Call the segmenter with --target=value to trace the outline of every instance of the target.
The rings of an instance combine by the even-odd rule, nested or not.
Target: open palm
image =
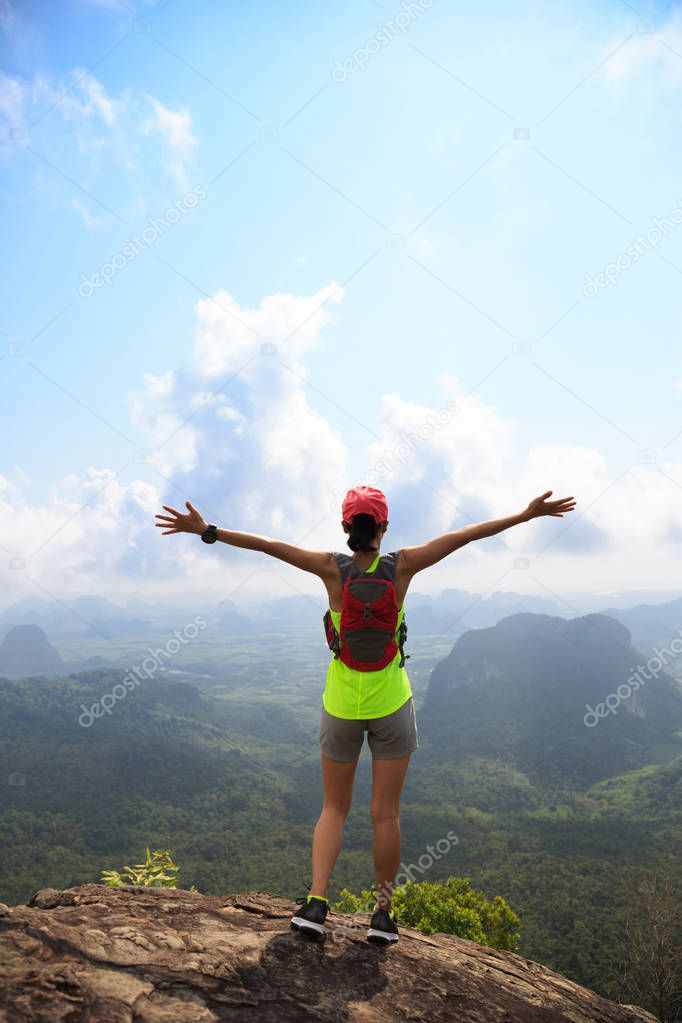
[[[554,492],[550,490],[530,502],[526,510],[527,519],[544,516],[549,516],[562,517],[566,513],[574,510],[576,503],[572,496],[552,501],[547,500]]]
[[[188,512],[182,513],[168,506],[163,506],[164,510],[170,513],[170,515],[157,514],[155,518],[161,520],[155,523],[155,527],[163,529],[162,535],[177,533],[188,533],[201,534],[206,530],[207,524],[198,511],[187,500],[186,505]]]

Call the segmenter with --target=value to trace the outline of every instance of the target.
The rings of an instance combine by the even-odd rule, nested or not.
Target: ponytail
[[[350,523],[346,523],[349,527],[349,533],[347,543],[351,550],[356,551],[370,552],[377,549],[375,543],[381,527],[377,523],[373,516],[364,513],[355,514]]]

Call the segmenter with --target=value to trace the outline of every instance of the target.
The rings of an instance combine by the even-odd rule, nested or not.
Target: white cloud
[[[125,90],[117,97],[110,95],[101,82],[81,67],[74,67],[65,79],[59,79],[41,72],[36,73],[31,81],[13,80],[20,86],[30,105],[30,117],[47,120],[52,114],[70,123],[72,130],[84,130],[111,129],[122,117],[132,117],[136,116],[137,102],[129,90]],[[131,129],[132,124],[126,126]]]
[[[116,119],[120,110],[125,108],[125,101],[116,101],[107,95],[101,83],[89,75],[86,75],[82,85],[90,104],[92,108],[97,111],[107,125],[111,126]]]
[[[227,291],[219,291],[213,298],[200,300],[196,306],[198,325],[194,346],[194,355],[206,376],[211,377],[237,371],[248,373],[254,372],[253,359],[260,354],[262,344],[273,344],[277,347],[274,357],[296,363],[298,371],[305,372],[305,368],[297,363],[306,351],[318,344],[320,332],[331,320],[331,307],[342,300],[343,291],[333,282],[309,297],[278,293],[264,298],[258,308],[242,308]]]
[[[605,62],[600,72],[603,79],[614,87],[624,87],[635,81],[648,87],[661,85],[670,88],[677,88],[682,82],[682,17],[678,13],[662,27],[642,20],[642,26],[651,25],[653,31],[640,31],[633,34],[629,40],[617,48],[617,42],[613,41],[605,48],[604,56],[616,49],[613,56]]]
[[[154,461],[188,493],[205,493],[207,504],[216,505],[225,500],[226,485],[262,533],[270,531],[278,521],[286,520],[293,535],[311,528],[316,507],[329,506],[330,487],[345,471],[347,452],[339,434],[311,407],[306,394],[303,355],[321,343],[321,335],[331,319],[331,305],[340,301],[342,290],[333,283],[308,296],[279,293],[266,297],[256,308],[243,307],[225,290],[196,304],[197,325],[191,365],[174,373],[172,387],[167,378],[148,378],[145,393],[131,396],[131,409],[136,426],[146,431],[157,450]],[[262,353],[264,339],[277,345],[275,354]],[[213,480],[206,492],[205,481],[209,474]]]
[[[226,595],[226,578],[233,587],[259,568],[258,555],[232,550],[212,559],[198,556],[193,537],[161,537],[152,519],[163,503],[182,508],[188,497],[207,518],[232,528],[277,536],[318,549],[339,549],[343,544],[334,497],[356,482],[371,482],[388,493],[391,525],[387,545],[412,544],[471,522],[520,512],[530,499],[551,488],[555,497],[574,495],[579,503],[573,517],[522,524],[504,535],[502,544],[492,538],[464,549],[414,584],[424,593],[450,585],[479,592],[498,582],[502,589],[561,594],[590,589],[615,590],[639,585],[675,586],[682,514],[674,479],[682,486],[681,463],[643,464],[613,468],[598,450],[569,445],[535,444],[519,462],[514,424],[475,395],[464,396],[457,378],[443,378],[437,404],[432,407],[394,392],[380,396],[374,428],[379,438],[364,450],[362,477],[349,473],[352,445],[315,405],[315,393],[306,388],[308,355],[324,342],[333,304],[341,301],[342,291],[333,282],[308,296],[278,293],[245,308],[226,290],[197,303],[195,341],[187,364],[143,377],[140,390],[129,396],[129,411],[142,447],[153,453],[151,465],[134,464],[119,477],[110,467],[94,467],[82,476],[71,473],[55,484],[40,505],[25,499],[26,479],[0,476],[0,531],[11,554],[29,558],[26,573],[59,598],[86,592],[154,598],[220,599]],[[290,592],[278,577],[288,575],[299,588],[311,592],[316,583],[281,565],[276,573],[257,574],[244,589],[256,593]],[[35,591],[21,573],[4,572],[8,603]],[[516,554],[532,559],[529,573],[512,570]],[[277,344],[276,354],[260,354],[262,336]],[[344,384],[329,391],[342,406]],[[28,556],[46,540],[50,541],[36,555]]]
[[[128,204],[129,211],[148,207],[150,199],[140,200],[145,189],[159,202],[159,183],[186,184],[187,174],[197,142],[192,130],[192,117],[187,109],[172,110],[154,96],[127,89],[113,95],[99,80],[79,66],[62,78],[39,72],[29,80],[0,73],[0,114],[11,124],[26,126],[30,142],[40,154],[66,175],[87,183],[92,194],[110,196],[113,190],[125,196],[112,204],[122,215],[121,204]],[[72,202],[73,188],[25,153],[25,146],[2,146],[2,160],[26,158],[30,172],[50,182],[50,193],[59,195],[79,213],[88,229],[99,225],[96,218],[86,212],[82,202]]]
[[[79,0],[82,7],[86,9],[90,7],[105,11],[109,11],[121,15],[125,15],[127,10],[134,14],[135,11],[121,0]],[[138,5],[147,6],[151,6],[156,0],[138,0]]]
[[[0,0],[0,28],[5,32],[9,32],[15,24],[16,19],[16,15],[10,0]]]
[[[182,508],[189,497],[203,512],[237,528],[264,533],[280,533],[294,540],[306,535],[327,511],[331,533],[330,493],[346,476],[347,449],[339,432],[311,407],[302,377],[291,373],[282,363],[294,364],[321,341],[321,333],[330,320],[327,299],[339,300],[340,290],[332,284],[309,296],[279,294],[267,297],[256,309],[242,308],[227,292],[222,295],[240,319],[251,318],[272,337],[283,338],[307,321],[282,347],[282,359],[261,354],[259,340],[250,342],[255,364],[223,388],[225,378],[216,379],[217,366],[231,366],[242,342],[238,322],[227,316],[217,323],[212,314],[216,306],[207,300],[197,304],[197,337],[202,341],[188,365],[157,375],[145,374],[142,391],[129,397],[130,414],[145,447],[153,452],[152,469],[138,465],[120,478],[110,468],[91,468],[82,478],[70,473],[48,493],[44,506],[29,506],[19,486],[0,476],[0,531],[12,538],[12,552],[24,557],[52,534],[56,534],[26,567],[51,594],[90,592],[127,593],[134,582],[136,592],[176,594],[220,586],[225,576],[225,561],[198,558],[190,537],[171,543],[155,529],[153,516],[163,503]],[[8,582],[18,583],[18,572]]]
[[[192,131],[192,119],[190,113],[185,109],[173,110],[167,107],[153,96],[147,96],[154,112],[145,122],[143,130],[147,133],[158,134],[163,138],[170,152],[170,167],[171,171],[180,184],[185,184],[187,179],[187,163],[192,151],[197,146],[197,140]]]
[[[0,70],[0,110],[11,123],[21,125],[24,120],[24,107],[26,92],[24,83],[19,78],[13,78]]]
[[[89,231],[102,226],[102,220],[99,218],[94,216],[85,204],[77,199],[71,199],[70,204],[75,209],[82,219],[85,226]]]
[[[418,507],[421,532],[444,531],[464,524],[494,503],[505,478],[504,468],[510,454],[513,424],[500,419],[493,409],[471,396],[462,401],[462,389],[457,378],[447,378],[442,385],[443,402],[439,409],[407,400],[397,393],[387,394],[381,397],[379,432],[381,439],[368,447],[369,460],[362,481],[373,484],[368,475],[377,470],[382,485],[405,496],[398,501],[399,514],[392,513],[392,520],[401,530],[408,528],[409,509]]]

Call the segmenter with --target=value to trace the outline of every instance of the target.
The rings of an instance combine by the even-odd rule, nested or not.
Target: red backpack
[[[399,551],[381,556],[374,572],[360,570],[352,556],[335,552],[334,557],[339,567],[343,587],[340,631],[336,630],[329,609],[323,619],[327,642],[335,657],[351,668],[362,671],[376,671],[388,666],[399,651],[401,656],[399,666],[403,667],[408,656],[402,650],[408,633],[404,615],[396,638],[398,614],[395,598],[395,574]]]

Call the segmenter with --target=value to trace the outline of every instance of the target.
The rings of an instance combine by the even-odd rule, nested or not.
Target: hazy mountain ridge
[[[101,596],[83,596],[58,602],[36,597],[27,598],[0,612],[0,641],[15,624],[34,624],[40,626],[52,642],[61,638],[92,640],[143,640],[170,634],[201,613],[207,614],[209,632],[229,638],[301,631],[322,636],[321,622],[326,603],[321,592],[317,595],[286,596],[257,602],[238,603],[228,600],[217,609],[194,606],[171,608],[156,604],[145,605],[137,601],[132,612]],[[546,597],[501,590],[483,598],[479,593],[447,587],[436,597],[415,591],[408,594],[406,615],[410,636],[447,635],[454,639],[470,630],[492,627],[506,617],[520,613],[548,614],[567,619],[576,615],[564,605]],[[634,644],[648,656],[654,645],[668,645],[682,627],[682,601],[682,597],[658,604],[638,604],[631,607],[612,607],[592,612],[603,614],[624,624],[631,632]],[[84,667],[99,663],[83,658],[77,665]],[[117,663],[114,654],[103,662]],[[77,661],[71,660],[68,667],[76,667]]]
[[[654,646],[669,647],[671,641],[682,636],[682,598],[659,604],[640,604],[630,608],[606,608],[602,613],[618,620],[630,630],[634,644],[644,651],[653,650]]]
[[[550,777],[567,773],[582,785],[647,763],[650,748],[663,737],[672,738],[682,725],[682,694],[675,680],[663,672],[633,689],[628,699],[618,699],[618,690],[647,659],[633,647],[626,627],[608,616],[593,614],[571,620],[523,613],[506,618],[493,627],[467,632],[457,640],[450,655],[434,667],[421,716],[423,732],[428,737],[432,756],[497,755],[517,764],[520,770]],[[609,711],[603,703],[608,699],[613,710]]]

